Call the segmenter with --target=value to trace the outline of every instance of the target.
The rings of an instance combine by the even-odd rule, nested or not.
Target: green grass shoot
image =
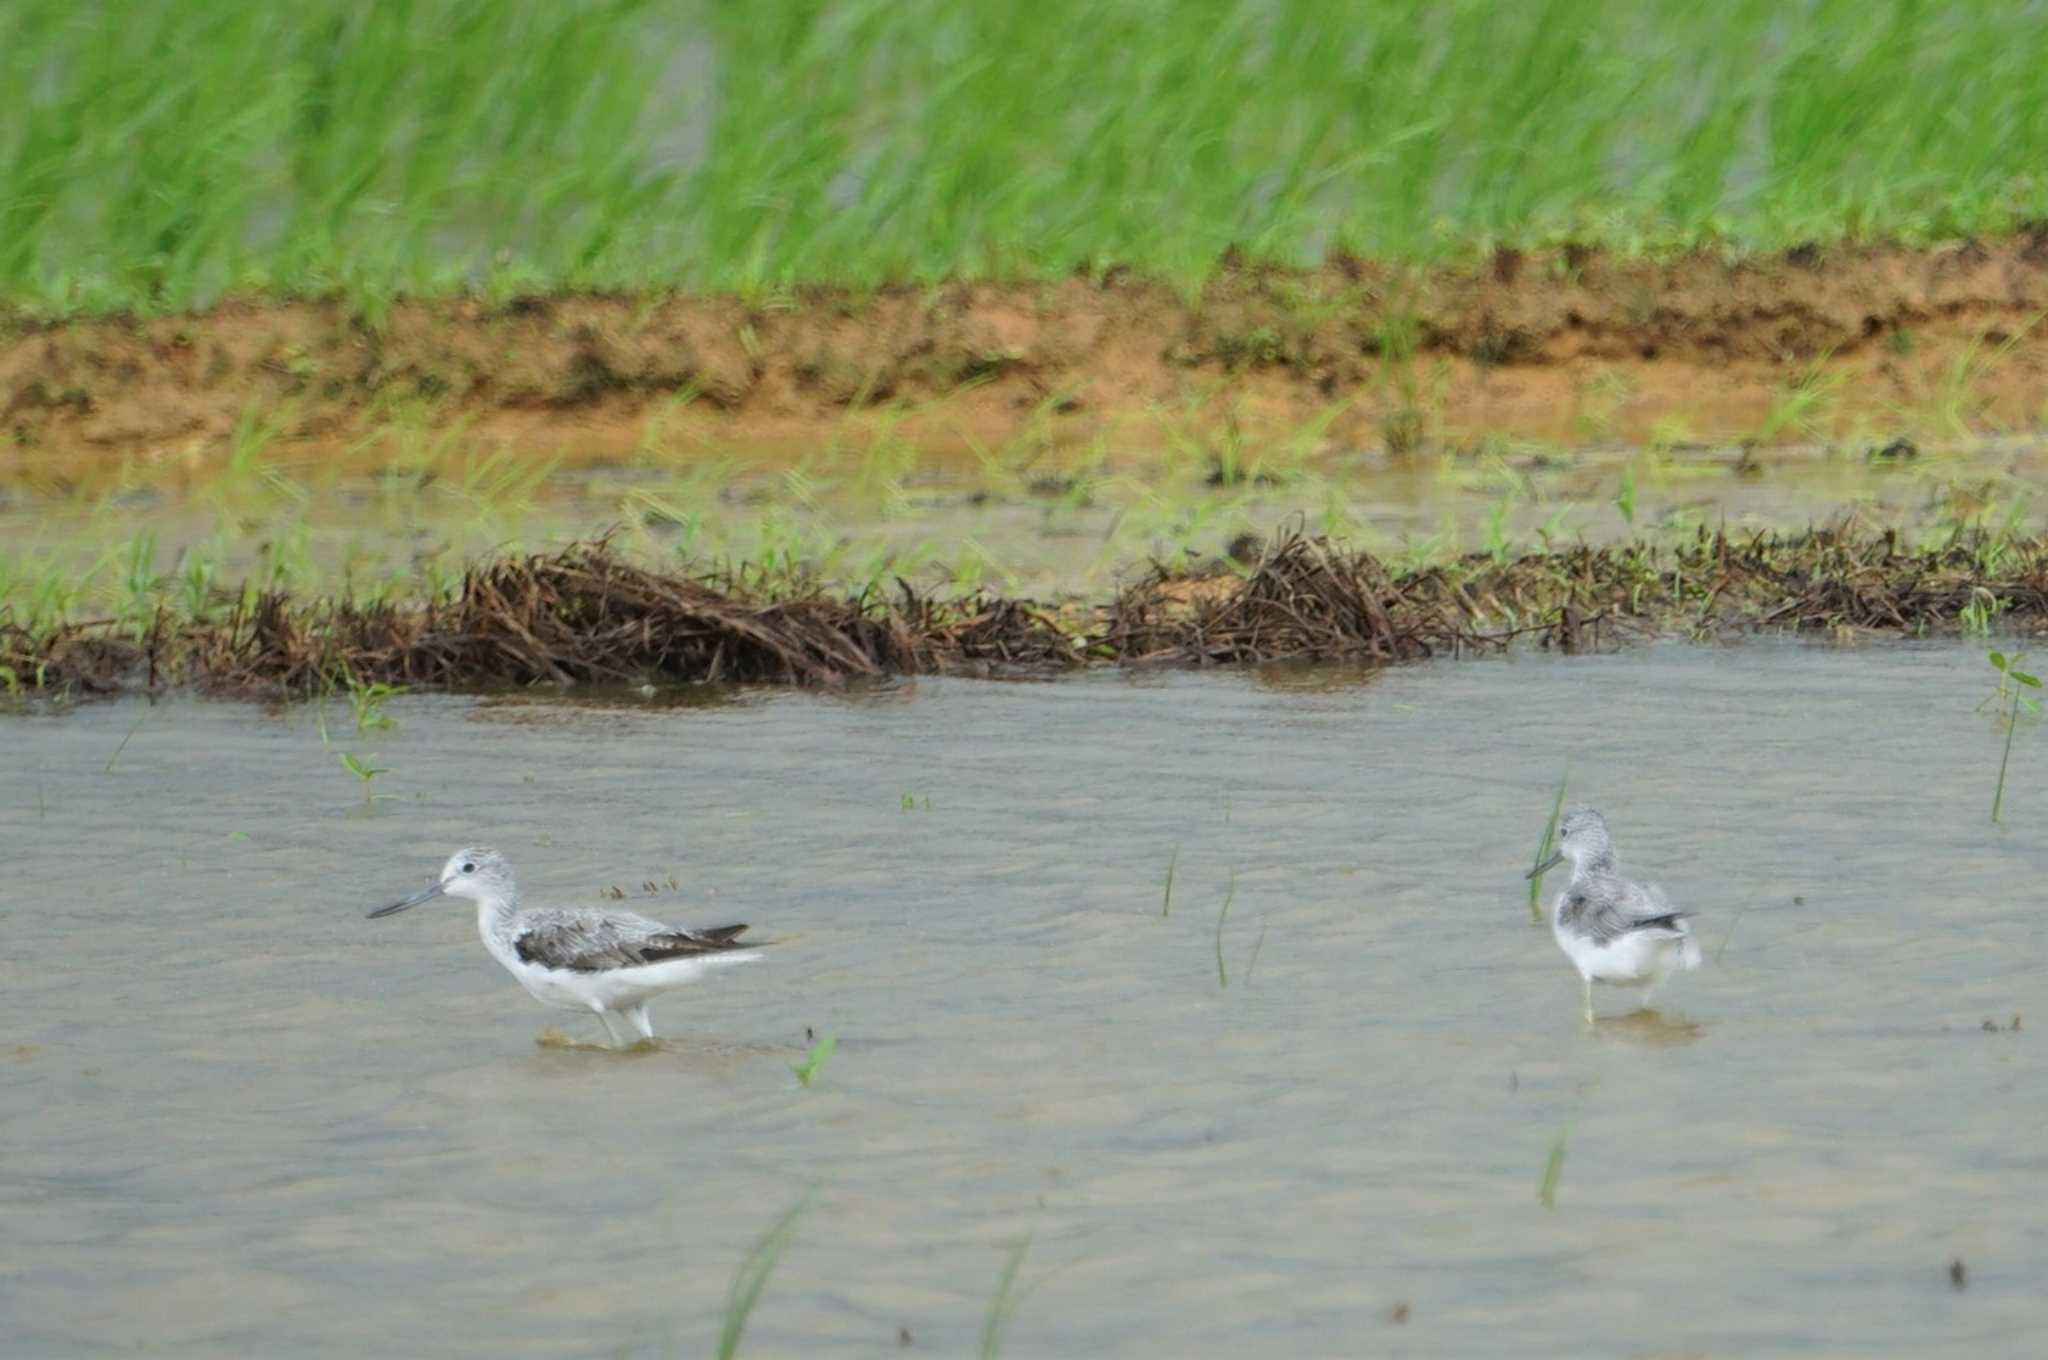
[[[1225,990],[1229,987],[1229,979],[1223,949],[1223,936],[1225,923],[1234,900],[1236,881],[1236,871],[1232,869],[1225,897],[1218,915],[1215,934],[1215,957],[1219,986]]]
[[[1018,1288],[1018,1279],[1022,1265],[1033,1239],[1028,1234],[1012,1248],[999,1274],[996,1287],[983,1325],[978,1352],[980,1360],[995,1360],[1001,1353],[1016,1310],[1030,1290]]]
[[[381,682],[362,682],[352,674],[344,676],[358,734],[389,729],[396,726],[396,721],[383,711],[383,705],[387,700],[401,692],[400,688]]]
[[[1561,1128],[1556,1135],[1548,1151],[1537,1194],[1540,1203],[1546,1208],[1555,1208],[1555,1194],[1565,1160],[1569,1129]]]
[[[1995,825],[2000,820],[2003,794],[2013,740],[2022,712],[2033,716],[2041,711],[2040,702],[2022,692],[2025,688],[2040,689],[2043,685],[2039,678],[2018,668],[2018,655],[2009,658],[1999,651],[1994,650],[1987,653],[1987,659],[2000,676],[1997,698],[2000,712],[2006,717],[2006,732],[1990,818]]]
[[[1637,500],[1637,491],[1634,462],[1623,466],[1614,503],[1625,521],[1630,525],[1634,523]]]
[[[1552,853],[1556,831],[1567,789],[1567,777],[1561,777],[1554,796],[1553,805],[1540,838],[1532,864],[1532,868],[1545,862]],[[1528,906],[1533,923],[1542,924],[1544,917],[1541,902],[1542,881],[1539,876],[1528,882]]]
[[[372,766],[352,753],[344,752],[340,754],[340,762],[348,771],[358,779],[363,798],[366,803],[374,801],[384,795],[375,795],[372,791],[374,780],[380,775],[389,771],[385,768]]]
[[[815,1195],[808,1193],[778,1216],[742,1259],[728,1290],[717,1352],[718,1360],[730,1360],[736,1353],[747,1323],[775,1267],[792,1240],[799,1221],[812,1206]]]
[[[1170,915],[1171,898],[1173,893],[1179,848],[1177,845],[1171,853],[1166,871],[1162,902],[1161,916],[1166,917]]]
[[[116,762],[127,746],[149,715],[149,710],[146,706],[141,712],[120,741],[104,766],[103,773],[111,774],[114,770]]]
[[[817,1039],[802,1062],[792,1065],[792,1070],[801,1086],[808,1089],[836,1048],[836,1035],[828,1031]]]

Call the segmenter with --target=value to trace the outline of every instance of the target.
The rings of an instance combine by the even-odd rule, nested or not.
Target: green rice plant
[[[436,480],[437,490],[458,499],[481,515],[502,516],[531,512],[542,489],[560,465],[560,457],[534,457],[530,452],[501,448],[482,453],[472,447],[466,449],[452,477]]]
[[[1998,689],[1993,699],[2005,720],[2006,730],[1991,815],[1994,825],[2000,821],[2003,793],[2013,740],[2022,713],[2036,716],[2042,711],[2039,701],[2026,695],[2024,689],[2040,690],[2042,681],[2032,674],[2018,668],[2019,656],[2008,657],[1998,650],[1987,652],[1987,660],[1999,674]]]
[[[182,571],[178,578],[182,591],[182,607],[187,617],[195,622],[205,622],[211,617],[213,610],[217,559],[212,552],[196,549],[187,553]]]
[[[1170,854],[1165,876],[1161,914],[1163,918],[1169,916],[1178,858],[1179,849],[1177,845]]]
[[[1028,1234],[1011,1249],[1000,1272],[984,1323],[977,1354],[983,1360],[994,1360],[1000,1356],[1016,1311],[1030,1291],[1018,1287],[1019,1274],[1033,1237]]]
[[[121,584],[124,595],[116,607],[116,614],[134,633],[139,640],[150,624],[150,620],[161,600],[163,581],[156,571],[157,535],[153,529],[144,529],[130,541],[126,555],[126,568]]]
[[[836,1035],[828,1031],[817,1039],[802,1062],[790,1065],[801,1087],[808,1089],[836,1048]]]
[[[679,287],[725,290],[770,308],[799,283],[922,283],[950,277],[1106,277],[1129,266],[1195,294],[1233,245],[1246,260],[1313,265],[1333,249],[1407,261],[1569,240],[1637,253],[1705,243],[1735,253],[1849,239],[1987,236],[2044,214],[2048,127],[2039,80],[2048,42],[2027,6],[1685,4],[1677,0],[1504,7],[1475,0],[1386,0],[1331,24],[1326,7],[1300,0],[1227,7],[1195,24],[1170,0],[1134,0],[1109,14],[1085,2],[781,7],[772,15],[695,0],[665,6],[428,0],[391,7],[308,0],[286,13],[218,0],[152,8],[21,0],[0,8],[0,69],[24,95],[0,113],[0,295],[46,311],[202,308],[234,289],[341,298],[374,338],[397,295]],[[1292,300],[1288,331],[1318,332],[1329,296]],[[1542,128],[1539,153],[1501,128]]]
[[[1986,401],[1980,388],[2008,359],[2043,318],[2037,313],[2017,330],[1987,347],[1988,335],[1977,335],[1944,365],[1930,400],[1932,425],[1939,432],[1959,439],[1975,433]]]
[[[780,1259],[793,1239],[798,1223],[813,1205],[815,1195],[808,1193],[777,1217],[744,1256],[728,1289],[716,1355],[719,1360],[731,1360],[736,1354],[747,1323]]]
[[[1637,492],[1634,462],[1632,461],[1623,467],[1616,495],[1613,502],[1627,524],[1634,525],[1637,502]]]
[[[1779,392],[1767,414],[1748,442],[1759,445],[1772,443],[1787,431],[1795,431],[1815,437],[1823,432],[1849,375],[1846,371],[1832,371],[1827,367],[1833,355],[1830,349],[1819,354],[1804,368],[1796,379]]]
[[[1508,521],[1513,509],[1514,493],[1510,490],[1502,494],[1488,513],[1484,532],[1485,552],[1496,564],[1505,564],[1512,554],[1507,529]]]
[[[1554,796],[1553,803],[1532,860],[1532,869],[1546,863],[1552,855],[1557,827],[1567,789],[1567,776],[1561,776]],[[1541,903],[1541,876],[1531,876],[1528,886],[1528,907],[1533,923],[1542,924],[1545,918]]]

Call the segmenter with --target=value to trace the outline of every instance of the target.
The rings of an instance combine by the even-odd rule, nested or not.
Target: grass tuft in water
[[[775,1267],[792,1240],[799,1221],[813,1206],[815,1194],[807,1193],[778,1217],[748,1251],[737,1269],[728,1291],[717,1352],[718,1360],[730,1360],[736,1353],[747,1323]]]
[[[1177,845],[1170,855],[1166,871],[1162,902],[1161,917],[1170,917],[1170,908],[1175,879],[1179,849]]]

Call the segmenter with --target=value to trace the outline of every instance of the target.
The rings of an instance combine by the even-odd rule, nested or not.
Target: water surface
[[[0,1327],[17,1355],[707,1355],[729,1280],[752,1241],[810,1186],[817,1193],[748,1330],[742,1355],[972,1354],[1001,1266],[1030,1237],[1008,1355],[2029,1355],[2048,1324],[2041,877],[2048,791],[2030,731],[2015,750],[2003,829],[1987,822],[2000,733],[1976,705],[1991,678],[1978,647],[1743,645],[1433,664],[1380,673],[1098,674],[1052,684],[923,681],[849,695],[702,691],[688,701],[404,698],[394,732],[359,737],[342,711],[278,710],[184,698],[0,721],[5,1163],[0,1172]],[[534,900],[591,903],[617,885],[640,911],[707,924],[746,919],[779,941],[771,957],[655,1006],[663,1048],[621,1055],[535,1042],[547,1031],[595,1042],[596,1022],[534,1006],[482,951],[462,903],[363,920],[472,840],[505,848]],[[1520,877],[1563,767],[1610,816],[1624,859],[1696,911],[1710,966],[1674,981],[1654,1016],[1580,1023],[1576,976],[1527,912]],[[839,1049],[808,1091],[791,1077],[810,1031],[838,1034]],[[388,767],[366,809],[338,751]],[[1559,1132],[1566,1150],[1552,1208],[1536,1192]]]

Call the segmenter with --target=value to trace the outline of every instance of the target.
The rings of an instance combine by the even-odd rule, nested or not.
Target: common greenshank
[[[644,1040],[655,1037],[647,1007],[651,998],[694,981],[715,967],[757,960],[762,956],[737,942],[745,924],[695,930],[664,924],[628,911],[602,908],[520,908],[512,867],[498,851],[482,847],[459,850],[449,857],[438,877],[414,894],[368,913],[371,918],[384,917],[442,896],[465,898],[476,904],[478,931],[487,950],[535,999],[552,1008],[594,1012],[617,1047],[627,1043],[620,1021],[628,1021]]]
[[[1557,943],[1580,973],[1584,984],[1584,1015],[1588,1024],[1595,1020],[1592,992],[1594,981],[1639,988],[1639,1004],[1646,1004],[1654,990],[1675,971],[1697,969],[1702,959],[1685,913],[1673,909],[1658,887],[1623,877],[1604,818],[1590,806],[1570,809],[1560,822],[1556,853],[1528,873],[1532,880],[1564,860],[1572,863],[1571,880],[1554,901],[1551,922]]]

